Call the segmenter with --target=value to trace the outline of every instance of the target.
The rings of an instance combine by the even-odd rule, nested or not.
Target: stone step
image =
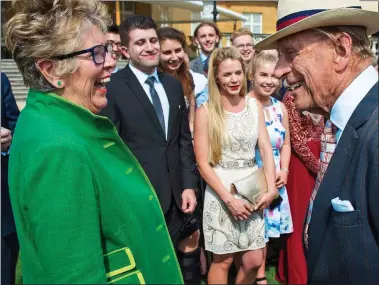
[[[17,83],[24,84],[23,77],[19,76],[10,76],[7,74],[8,77],[11,82]]]
[[[21,77],[21,74],[18,69],[14,67],[4,68],[2,66],[1,71],[6,73],[9,74],[19,74]]]
[[[26,88],[22,89],[13,89],[12,87],[12,92],[15,94],[21,95],[25,95],[27,94],[29,89]]]
[[[26,86],[22,85],[14,84],[16,85],[12,85],[12,89],[13,91],[18,90],[23,90],[21,91],[26,90],[28,89]]]

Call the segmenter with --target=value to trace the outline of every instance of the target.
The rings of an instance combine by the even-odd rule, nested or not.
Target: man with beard
[[[340,0],[318,1],[280,0],[278,6],[277,32],[255,46],[257,50],[277,48],[281,56],[275,70],[276,77],[284,77],[293,91],[294,102],[297,107],[310,110],[318,107],[330,115],[330,120],[326,122],[325,131],[321,138],[322,146],[320,161],[321,165],[310,202],[304,228],[304,244],[306,251],[309,284],[376,284],[379,278],[379,238],[378,143],[378,74],[372,65],[372,53],[368,36],[379,30],[379,13],[361,10],[359,0]]]
[[[214,49],[217,48],[222,36],[216,24],[212,22],[208,21],[202,21],[196,28],[194,32],[194,37],[197,44],[200,48],[200,52],[199,56],[190,62],[190,69],[195,72],[203,74],[204,66],[205,63]]]
[[[136,15],[128,18],[120,25],[119,31],[121,38],[120,52],[129,59],[129,64],[123,69],[112,75],[111,80],[107,85],[107,94],[108,104],[100,114],[108,117],[115,125],[120,136],[133,153],[141,165],[155,190],[159,199],[170,235],[178,256],[185,283],[200,284],[200,248],[190,252],[182,252],[177,249],[180,242],[183,249],[188,239],[181,239],[181,232],[185,222],[185,215],[193,213],[196,206],[195,190],[198,180],[190,130],[189,131],[188,113],[184,99],[182,84],[172,76],[156,71],[159,63],[160,45],[156,31],[157,27],[153,20],[149,17]],[[153,230],[161,229],[147,229],[147,232]]]
[[[247,88],[248,92],[249,92],[252,86],[251,75],[252,63],[254,54],[255,54],[253,38],[253,34],[252,33],[249,29],[245,28],[240,28],[240,29],[236,31],[231,35],[231,39],[232,45],[238,49],[241,54],[242,58],[244,61],[245,68],[245,72],[247,77]]]

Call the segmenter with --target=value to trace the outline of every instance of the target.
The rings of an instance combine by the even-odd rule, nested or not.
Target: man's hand
[[[7,151],[10,145],[12,140],[12,136],[11,131],[5,128],[1,127],[1,151]]]
[[[193,213],[197,204],[195,192],[193,189],[185,189],[182,194],[182,211],[187,214],[189,214]]]

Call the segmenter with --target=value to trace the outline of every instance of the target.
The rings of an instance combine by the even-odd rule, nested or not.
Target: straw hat
[[[360,0],[279,0],[278,7],[278,11],[277,32],[255,45],[255,50],[260,50],[273,49],[277,48],[277,41],[287,36],[309,29],[319,27],[343,25],[352,26],[363,26],[367,28],[367,34],[370,35],[379,31],[379,13],[360,9]]]

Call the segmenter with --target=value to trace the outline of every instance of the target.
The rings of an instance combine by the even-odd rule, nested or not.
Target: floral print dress
[[[278,189],[280,195],[283,200],[278,206],[273,209],[268,208],[264,210],[265,230],[265,241],[267,242],[269,238],[278,238],[282,234],[287,234],[293,232],[293,226],[289,202],[286,187],[284,186]],[[283,145],[286,133],[286,131],[282,123],[283,115],[279,101],[272,97],[271,98],[271,105],[267,107],[264,107],[265,120],[272,147],[276,171],[279,172],[281,168],[280,163],[280,151]],[[263,162],[258,149],[257,148],[256,157],[258,167],[263,167]],[[269,118],[266,114],[266,111],[269,115]]]

